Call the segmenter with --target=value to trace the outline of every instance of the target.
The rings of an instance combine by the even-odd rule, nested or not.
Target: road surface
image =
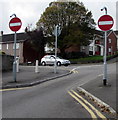
[[[62,67],[62,69],[68,69],[73,71],[73,74],[60,78],[37,85],[32,87],[16,89],[17,88],[7,90],[3,92],[2,103],[3,107],[2,108],[3,113],[2,114],[4,119],[5,118],[100,118],[100,116],[99,116],[92,111],[89,106],[84,104],[86,103],[81,103],[80,99],[75,94],[77,93],[76,88],[77,86],[81,86],[94,79],[98,76],[102,75],[103,67],[102,63],[98,65],[89,65],[77,66]],[[112,68],[116,65],[112,64],[109,64],[109,68]],[[109,73],[113,69],[108,69]],[[72,90],[74,91],[72,93],[71,89]],[[104,114],[103,117],[105,117]]]

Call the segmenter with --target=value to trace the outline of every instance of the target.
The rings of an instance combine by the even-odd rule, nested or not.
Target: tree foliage
[[[41,16],[41,17],[37,23],[37,26],[43,27],[44,30],[46,35],[48,35],[53,36],[53,32],[56,25],[58,25],[60,26],[62,31],[58,41],[58,46],[60,49],[65,48],[65,49],[74,44],[82,45],[86,45],[89,43],[88,41],[92,36],[93,29],[95,28],[95,23],[93,19],[92,18],[92,12],[87,10],[82,2],[60,2],[56,1],[58,2],[52,2],[49,4],[49,8],[48,6],[45,11]],[[54,36],[53,39],[51,40],[54,40]]]

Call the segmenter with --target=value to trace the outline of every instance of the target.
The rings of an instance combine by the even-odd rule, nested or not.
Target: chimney
[[[3,31],[1,31],[0,34],[0,36],[3,36]]]

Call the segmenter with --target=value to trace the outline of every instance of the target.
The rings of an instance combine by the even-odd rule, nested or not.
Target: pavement
[[[116,61],[116,68],[114,68],[114,71],[116,72],[108,73],[107,76],[107,86],[103,85],[103,75],[98,76],[96,79],[92,80],[89,82],[81,86],[78,86],[77,89],[80,93],[81,94],[87,98],[88,99],[92,101],[96,106],[100,107],[100,109],[102,112],[111,113],[109,114],[118,120],[118,112],[117,95],[118,86],[117,77],[117,67],[118,63]]]
[[[102,112],[106,112],[111,114],[112,115],[116,117],[118,115],[118,111],[117,96],[116,89],[118,88],[116,88],[118,84],[116,82],[116,75],[114,74],[109,74],[108,77],[107,82],[108,82],[106,86],[105,87],[102,83],[102,78],[103,80],[102,76],[100,76],[94,80],[91,81],[81,86],[78,86],[77,89],[78,91],[94,103],[95,105],[99,106]]]
[[[72,73],[68,70],[64,70],[59,68],[58,66],[57,71],[55,74],[54,71],[53,67],[45,66],[47,67],[43,66],[39,66],[39,70],[38,71],[40,72],[36,73],[35,70],[35,66],[20,66],[19,68],[19,72],[16,73],[16,83],[14,80],[13,76],[13,72],[11,71],[7,72],[3,72],[2,75],[2,81],[0,83],[0,89],[16,88],[25,87],[27,87],[35,85],[51,80],[56,79],[56,78],[65,76],[70,74]]]

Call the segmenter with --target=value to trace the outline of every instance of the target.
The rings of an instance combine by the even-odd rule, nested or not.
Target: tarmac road
[[[72,69],[73,73],[73,74],[61,78],[57,78],[57,79],[52,81],[48,81],[39,85],[27,88],[22,88],[18,89],[16,88],[6,91],[3,92],[2,103],[3,107],[2,108],[3,114],[3,118],[91,118],[95,117],[99,118],[100,117],[90,111],[92,110],[88,108],[84,105],[77,101],[73,99],[74,93],[73,96],[69,92],[72,90],[77,91],[74,89],[78,86],[82,86],[91,81],[96,79],[96,78],[102,74],[103,67],[100,63],[100,65],[94,65],[76,66],[76,69],[72,66],[69,67],[71,68],[65,68],[68,69]],[[110,64],[110,68],[114,66],[114,64]],[[64,68],[62,67],[62,69],[66,69]]]

